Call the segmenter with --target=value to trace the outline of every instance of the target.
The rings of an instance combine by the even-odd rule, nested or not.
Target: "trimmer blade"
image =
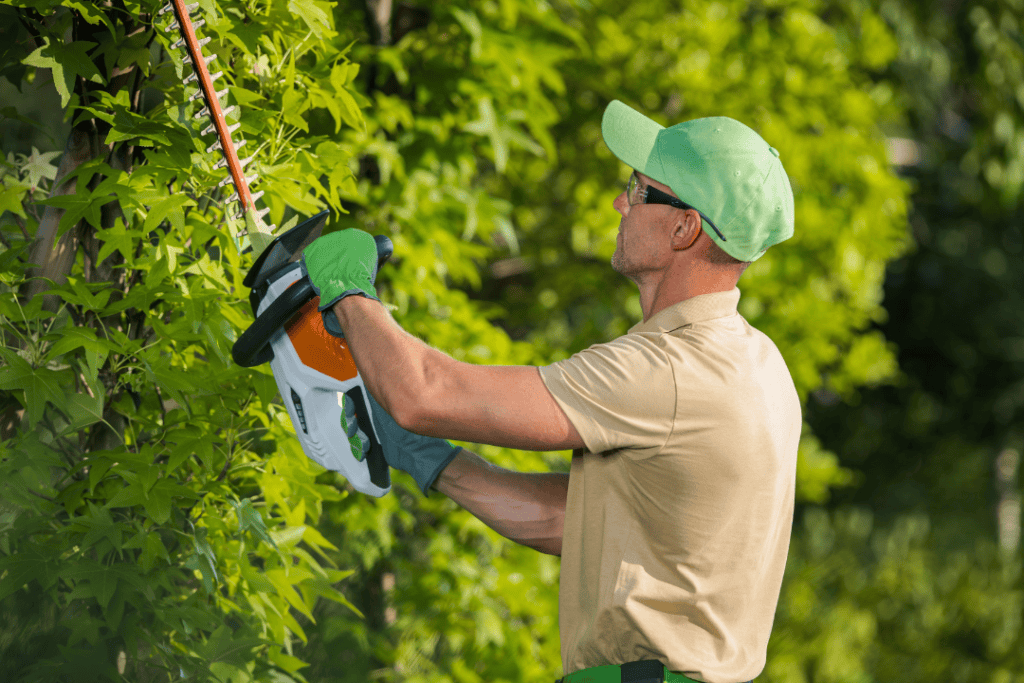
[[[230,89],[215,90],[214,83],[225,75],[223,70],[211,74],[208,67],[217,55],[205,56],[201,49],[211,41],[211,37],[199,38],[195,31],[206,23],[205,17],[192,20],[191,15],[199,6],[199,2],[186,5],[184,0],[173,0],[158,12],[158,16],[173,12],[173,19],[164,31],[178,30],[181,38],[169,46],[173,49],[183,48],[192,66],[192,72],[181,80],[186,87],[194,87],[198,90],[188,98],[189,103],[202,97],[206,105],[193,117],[199,120],[207,117],[210,121],[200,132],[200,136],[216,135],[215,139],[206,148],[207,153],[218,151],[224,156],[214,167],[215,171],[226,167],[229,175],[217,185],[218,190],[232,182],[234,190],[224,203],[238,202],[241,210],[239,215],[245,220],[246,227],[235,235],[236,243],[244,236],[248,236],[251,250],[258,256],[273,242],[273,225],[268,227],[262,220],[270,209],[256,210],[255,201],[262,193],[252,194],[249,185],[259,179],[258,173],[243,174],[243,170],[253,159],[253,155],[241,161],[236,153],[244,141],[235,146],[231,136],[241,125],[240,121],[229,124],[226,119],[227,115],[237,110],[237,105],[222,107],[221,102]]]

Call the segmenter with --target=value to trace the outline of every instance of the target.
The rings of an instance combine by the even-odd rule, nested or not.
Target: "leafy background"
[[[241,127],[271,222],[283,227],[324,207],[333,210],[329,230],[356,227],[391,236],[397,249],[379,289],[403,327],[457,358],[481,364],[545,364],[622,333],[641,318],[636,290],[608,269],[617,221],[611,205],[628,172],[600,142],[600,115],[608,101],[619,98],[663,123],[723,114],[746,121],[780,150],[796,194],[797,235],[750,266],[741,282],[741,313],[778,343],[805,404],[794,537],[763,681],[1024,681],[1020,555],[1020,411],[1022,403],[1021,186],[1024,181],[1024,83],[1020,2],[577,2],[201,1],[196,12]],[[0,106],[4,161],[0,171],[0,326],[4,337],[0,377],[0,659],[12,681],[550,680],[561,674],[557,633],[558,559],[514,545],[437,493],[423,499],[408,476],[396,472],[393,496],[369,499],[303,457],[267,367],[234,367],[229,347],[251,319],[242,280],[249,266],[232,208],[181,78],[189,73],[154,2],[4,1],[0,6]],[[568,471],[568,453],[529,453],[472,445],[496,464],[526,471]]]

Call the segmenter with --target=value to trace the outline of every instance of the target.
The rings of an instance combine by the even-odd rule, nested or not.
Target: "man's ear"
[[[694,245],[701,232],[701,219],[699,214],[695,210],[687,209],[677,223],[673,232],[673,250],[684,250],[689,248]]]

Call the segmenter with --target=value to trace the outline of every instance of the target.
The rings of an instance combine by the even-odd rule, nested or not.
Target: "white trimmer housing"
[[[298,437],[307,456],[326,468],[340,473],[360,492],[380,498],[391,490],[390,472],[382,454],[379,436],[374,429],[371,409],[364,384],[345,341],[332,336],[324,328],[319,306],[319,297],[314,297],[269,339],[273,355],[270,365]],[[274,277],[258,307],[257,316],[261,314],[285,291],[304,276],[297,262]]]

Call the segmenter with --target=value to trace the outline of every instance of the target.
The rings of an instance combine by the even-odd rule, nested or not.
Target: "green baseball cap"
[[[770,247],[791,237],[794,231],[794,203],[791,185],[776,150],[748,126],[728,117],[713,117],[690,120],[666,128],[616,99],[604,111],[601,134],[612,153],[630,167],[670,187],[679,198],[699,211],[721,232],[721,236],[702,219],[703,229],[725,252],[742,261],[755,261]]]

